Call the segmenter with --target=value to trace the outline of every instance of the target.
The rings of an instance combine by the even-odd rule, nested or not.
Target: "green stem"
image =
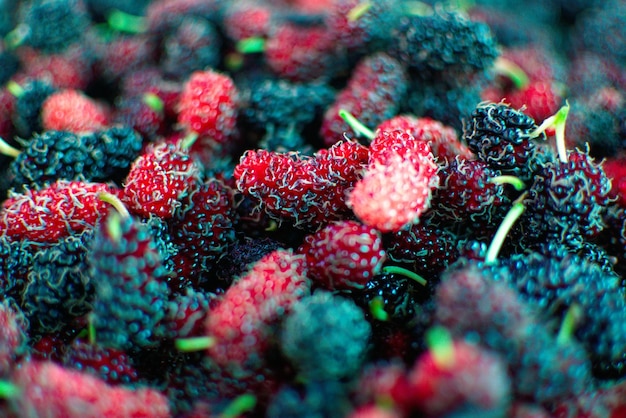
[[[373,6],[372,2],[368,1],[363,2],[358,4],[350,10],[347,14],[348,22],[354,22],[359,19]]]
[[[489,246],[485,260],[486,264],[493,264],[496,260],[504,241],[508,233],[514,224],[524,211],[525,207],[521,200],[525,197],[524,193],[513,205],[498,228],[494,237]]]
[[[402,267],[396,266],[387,266],[382,268],[381,272],[384,274],[399,274],[407,277],[415,281],[423,286],[427,286],[427,280],[422,277],[416,273]]]
[[[355,131],[356,133],[365,137],[371,141],[375,138],[375,133],[361,122],[353,115],[345,109],[340,109],[338,113],[341,118],[349,125],[351,129]]]
[[[473,0],[450,0],[449,3],[449,7],[450,7],[454,10],[466,13],[474,7],[476,2]]]
[[[579,305],[573,303],[567,311],[564,318],[558,333],[557,340],[557,344],[564,344],[571,341],[573,335],[575,331],[578,324],[582,317],[582,311]]]
[[[240,70],[243,66],[244,62],[244,58],[242,53],[236,52],[232,52],[225,55],[224,62],[227,69],[233,72]]]
[[[130,217],[130,214],[124,203],[120,199],[120,198],[108,192],[98,192],[98,198],[102,201],[111,204],[117,212],[125,219]],[[119,224],[119,219],[118,222]]]
[[[4,45],[9,49],[14,49],[18,47],[23,44],[26,39],[30,34],[30,27],[23,23],[20,23],[4,37]]]
[[[433,15],[434,11],[433,7],[426,3],[420,1],[414,0],[412,1],[405,1],[402,5],[406,14],[416,16],[428,16]]]
[[[21,151],[13,147],[6,142],[1,138],[0,139],[0,153],[10,157],[14,158],[18,157],[21,153]]]
[[[106,222],[106,229],[108,234],[115,243],[120,242],[122,237],[121,218],[120,214],[118,212],[112,211],[109,215]]]
[[[432,353],[435,364],[440,368],[450,370],[454,365],[455,360],[454,345],[451,335],[444,327],[439,326],[435,326],[426,331],[425,340],[429,350]]]
[[[18,98],[21,97],[24,93],[24,88],[16,82],[12,80],[11,80],[6,84],[6,88],[14,97]]]
[[[237,42],[236,46],[236,50],[241,53],[245,54],[260,53],[264,52],[266,47],[266,39],[261,37],[252,37],[244,39]]]
[[[199,137],[198,133],[194,132],[191,132],[180,141],[180,149],[184,151],[188,151],[193,145]]]
[[[88,337],[88,341],[91,346],[94,346],[96,343],[96,330],[95,328],[93,314],[90,314],[88,317],[87,333]]]
[[[215,337],[204,336],[203,337],[181,338],[175,340],[175,345],[176,349],[182,352],[192,352],[205,350],[211,348],[216,342]]]
[[[144,17],[132,15],[119,10],[115,10],[108,15],[107,22],[110,27],[118,31],[133,34],[137,34],[146,32],[148,27],[146,19]]]
[[[555,125],[555,129],[556,145],[559,156],[560,161],[564,163],[568,163],[567,151],[565,139],[565,129],[567,117],[569,113],[570,108],[569,103],[566,102],[566,105],[559,110],[556,115]]]
[[[551,116],[545,120],[543,122],[540,126],[531,133],[531,138],[535,138],[542,134],[550,127],[555,127],[556,145],[560,161],[564,163],[568,162],[565,140],[565,127],[567,118],[570,108],[569,104],[567,100],[565,105],[559,109],[556,114]]]
[[[236,418],[241,416],[246,412],[253,410],[257,403],[257,399],[255,395],[249,394],[243,394],[234,399],[225,409],[219,416],[219,418]]]
[[[154,111],[159,113],[163,112],[164,108],[164,104],[162,99],[157,95],[153,93],[149,92],[144,94],[142,99],[144,103]]]
[[[264,230],[268,232],[273,232],[278,230],[279,226],[277,222],[275,220],[271,219],[269,222],[269,224]]]
[[[509,175],[501,175],[490,178],[489,182],[496,184],[508,184],[513,186],[517,191],[523,191],[526,187],[525,183],[519,178],[515,176]]]
[[[0,380],[0,399],[10,399],[19,396],[21,389],[16,385],[11,382],[3,380]]]
[[[503,57],[499,57],[495,62],[493,67],[496,73],[504,76],[511,80],[517,90],[521,90],[528,86],[529,82],[529,79],[523,69],[513,62]]]
[[[389,319],[389,315],[384,308],[385,306],[383,298],[378,296],[371,300],[369,304],[369,308],[370,312],[374,318],[380,321],[386,321]]]

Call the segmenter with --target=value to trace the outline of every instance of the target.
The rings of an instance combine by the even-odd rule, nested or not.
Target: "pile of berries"
[[[257,0],[0,0],[0,417],[99,417],[321,417],[330,418],[491,417],[626,418],[626,5],[626,0],[563,1]]]

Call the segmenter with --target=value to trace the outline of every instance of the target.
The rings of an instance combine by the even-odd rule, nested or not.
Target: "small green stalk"
[[[555,128],[556,145],[560,161],[564,163],[568,163],[567,151],[565,141],[565,129],[567,117],[570,109],[569,103],[566,100],[566,104],[562,107],[559,110],[556,114],[551,116],[545,120],[543,122],[540,126],[531,133],[531,138],[535,138],[542,134],[546,130],[551,127]]]
[[[570,109],[569,103],[566,102],[566,105],[561,108],[557,113],[557,117],[555,121],[555,129],[556,145],[559,156],[560,161],[564,163],[568,163],[567,150],[565,140],[565,129],[567,117]]]
[[[268,232],[274,232],[278,230],[279,226],[277,222],[275,220],[271,219],[269,222],[269,224],[264,230]]]
[[[358,4],[349,11],[347,15],[348,22],[354,22],[361,18],[374,4],[370,1],[365,1]]]
[[[435,364],[440,368],[449,370],[454,366],[455,362],[454,344],[451,335],[444,327],[438,326],[434,326],[427,331],[425,337],[426,343],[430,352],[432,353]]]
[[[573,304],[567,311],[564,318],[558,333],[557,340],[557,344],[565,344],[569,342],[572,338],[577,327],[582,317],[582,311],[581,307],[577,304]]]
[[[6,142],[1,138],[0,139],[0,153],[7,156],[14,158],[18,157],[21,153],[21,151],[13,147]]]
[[[266,39],[261,37],[252,37],[244,39],[237,42],[236,46],[236,50],[242,54],[246,54],[261,53],[265,51],[266,45]]]
[[[188,135],[181,139],[181,140],[179,145],[181,150],[186,151],[187,151],[191,148],[198,138],[199,137],[198,133],[194,132],[190,132]]]
[[[153,93],[145,93],[142,98],[142,100],[149,108],[158,113],[162,113],[164,109],[164,104],[162,99],[157,95]]]
[[[384,308],[385,306],[383,298],[378,296],[371,300],[369,304],[369,308],[370,312],[374,318],[380,321],[388,321],[389,315]]]
[[[202,351],[211,348],[216,342],[215,338],[207,336],[201,337],[181,338],[175,340],[175,346],[178,351],[185,352],[191,352]]]
[[[115,243],[120,242],[122,237],[121,220],[120,214],[117,212],[111,212],[108,217],[106,227],[108,234]]]
[[[449,3],[449,7],[456,11],[466,13],[470,10],[476,5],[474,0],[451,0],[447,3]]]
[[[359,135],[361,135],[371,141],[375,138],[375,132],[370,129],[361,122],[353,115],[345,109],[340,109],[338,114],[350,127],[353,130]]]
[[[505,239],[510,230],[519,217],[523,214],[525,207],[522,200],[526,197],[526,193],[516,200],[511,208],[498,228],[495,235],[488,248],[485,260],[485,264],[493,264],[497,259],[497,257]]]
[[[107,19],[107,22],[110,27],[118,31],[133,34],[145,33],[148,28],[146,19],[144,17],[132,15],[119,10],[115,10],[110,13]]]
[[[98,198],[102,201],[111,204],[120,216],[125,219],[131,216],[128,210],[124,204],[120,199],[120,198],[108,192],[98,192]],[[118,228],[120,221],[118,218]]]
[[[20,395],[21,389],[16,385],[11,382],[3,380],[0,380],[0,399],[10,399],[15,398]]]
[[[416,273],[404,268],[397,266],[387,266],[382,268],[381,272],[384,274],[399,274],[409,278],[415,281],[423,286],[427,286],[427,280],[422,277]]]
[[[87,333],[88,337],[88,341],[91,346],[94,346],[96,343],[96,331],[94,323],[94,318],[92,313],[88,317]]]
[[[232,52],[225,55],[224,63],[227,69],[233,72],[240,70],[243,66],[244,62],[244,57],[242,53],[236,52]]]
[[[249,394],[244,394],[237,397],[233,400],[231,402],[219,416],[219,418],[236,418],[242,416],[246,412],[253,410],[257,403],[257,399],[255,395]]]
[[[6,84],[6,88],[14,97],[18,98],[21,97],[24,93],[24,88],[16,82],[12,80],[11,80]]]
[[[515,176],[509,175],[501,175],[493,177],[489,180],[490,183],[499,184],[508,184],[513,186],[517,191],[523,191],[526,187],[525,183],[519,178]]]
[[[406,14],[416,16],[429,16],[433,14],[434,10],[432,6],[424,2],[414,0],[410,1],[405,1],[402,5]]]
[[[4,44],[7,49],[14,49],[22,45],[27,38],[30,34],[30,27],[23,23],[19,23],[12,31],[5,35],[4,40]]]
[[[530,81],[523,69],[513,62],[503,57],[496,58],[496,60],[493,67],[496,73],[505,77],[511,80],[517,90],[521,90],[528,86]]]

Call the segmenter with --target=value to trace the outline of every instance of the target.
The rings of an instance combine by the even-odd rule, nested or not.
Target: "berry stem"
[[[0,137],[0,153],[7,156],[14,158],[18,157],[20,155],[21,151],[13,147],[6,142]]]
[[[489,246],[485,260],[485,264],[493,264],[496,260],[504,241],[508,233],[514,224],[524,211],[525,207],[522,201],[526,194],[523,194],[520,198],[516,200],[498,228],[494,237]]]
[[[270,232],[274,232],[278,230],[279,225],[278,224],[275,220],[271,220],[270,219],[269,224],[265,229],[264,227],[264,231]]]
[[[243,67],[244,61],[244,56],[239,52],[231,52],[226,55],[224,59],[224,63],[227,69],[234,72],[239,70]]]
[[[509,175],[501,175],[490,178],[489,182],[496,184],[508,184],[513,186],[517,191],[523,191],[526,187],[525,183],[519,178],[515,176]]]
[[[425,340],[429,350],[432,354],[435,363],[440,369],[449,370],[454,366],[455,360],[453,340],[449,332],[443,327],[439,326],[435,326],[426,331]]]
[[[542,134],[550,127],[555,127],[556,145],[560,161],[564,163],[568,162],[566,145],[565,142],[565,126],[570,107],[567,101],[565,105],[561,107],[557,113],[545,119],[541,125],[530,134],[531,138],[535,138]]]
[[[96,331],[94,323],[94,319],[93,315],[89,315],[88,318],[87,333],[88,337],[88,341],[91,346],[94,346],[96,343]]]
[[[261,37],[251,37],[249,38],[243,39],[237,42],[236,47],[237,51],[244,54],[261,53],[265,51],[266,44],[266,40]]]
[[[358,4],[350,10],[347,14],[348,22],[354,22],[362,17],[373,5],[371,1],[365,1]]]
[[[558,333],[557,340],[557,344],[564,344],[571,341],[573,335],[582,317],[582,310],[578,304],[574,304],[569,307],[566,313]]]
[[[403,3],[404,10],[406,14],[410,15],[419,16],[426,16],[433,15],[434,11],[433,7],[426,3],[419,1],[414,0]]]
[[[389,317],[388,313],[384,309],[384,300],[379,295],[371,300],[369,304],[369,308],[370,312],[374,318],[380,321],[388,321]]]
[[[338,113],[339,115],[356,133],[365,137],[371,141],[375,138],[375,133],[370,129],[362,123],[353,115],[345,109],[340,109]]]
[[[180,149],[184,151],[186,151],[190,149],[199,137],[198,133],[194,132],[190,132],[189,134],[182,139],[181,138],[180,145]]]
[[[21,97],[24,93],[24,89],[21,85],[16,82],[12,80],[10,80],[6,85],[6,89],[15,97],[17,98]]]
[[[384,274],[399,274],[409,278],[415,281],[423,286],[427,286],[427,280],[422,277],[416,273],[404,268],[397,266],[387,266],[382,268],[381,272]]]
[[[569,103],[566,102],[566,105],[561,108],[557,113],[554,127],[555,127],[556,146],[561,162],[566,163],[568,162],[567,151],[565,140],[565,129],[567,117],[570,109]]]
[[[107,22],[110,27],[120,32],[124,32],[132,34],[137,34],[146,32],[147,28],[147,23],[144,17],[132,15],[118,10],[114,10],[108,15]]]
[[[502,57],[496,59],[493,67],[496,74],[501,75],[511,80],[517,90],[524,89],[529,83],[529,79],[524,70],[512,61]]]
[[[124,204],[120,199],[120,198],[110,193],[106,192],[98,192],[98,198],[102,201],[111,204],[117,212],[125,219],[130,217],[130,213]]]
[[[11,382],[3,380],[0,380],[0,399],[9,399],[17,397],[21,391],[19,387]]]
[[[109,215],[107,219],[106,229],[108,234],[112,240],[116,243],[120,241],[122,237],[121,218],[120,214],[118,212],[112,211]]]
[[[470,10],[476,5],[474,0],[449,0],[449,7],[450,7],[454,10],[461,12],[466,13]]]
[[[163,112],[164,108],[164,104],[162,99],[157,95],[153,93],[149,92],[144,94],[142,100],[148,107],[154,111],[159,113]]]
[[[4,45],[9,49],[14,49],[22,45],[30,33],[30,27],[24,23],[20,23],[4,37]]]
[[[236,418],[242,416],[246,412],[250,411],[256,406],[257,400],[256,396],[251,394],[243,394],[233,399],[230,403],[219,416],[219,418]]]
[[[216,342],[215,338],[207,336],[198,337],[175,339],[175,346],[178,351],[185,352],[192,352],[205,350],[211,348]]]

